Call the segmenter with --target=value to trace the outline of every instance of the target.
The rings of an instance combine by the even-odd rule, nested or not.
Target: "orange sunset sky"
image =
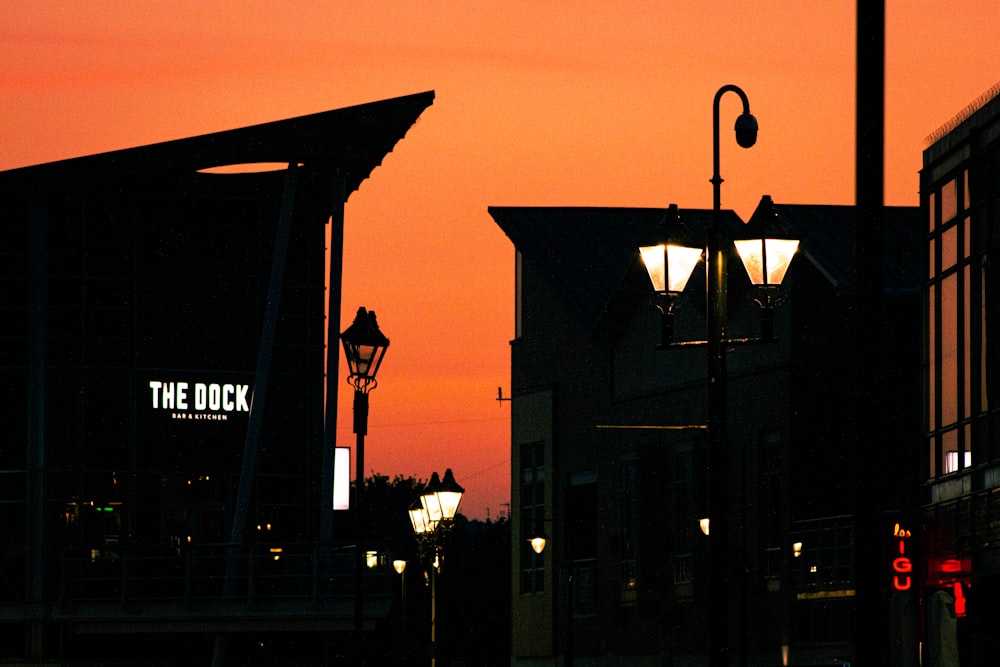
[[[194,1],[142,2],[5,1],[0,43],[0,170],[218,131],[429,90],[437,91],[435,103],[347,203],[342,331],[361,304],[375,311],[391,344],[372,397],[365,467],[381,473],[422,477],[450,466],[467,491],[462,513],[475,518],[505,514],[509,497],[509,404],[495,401],[498,385],[509,395],[509,342],[513,335],[513,247],[487,214],[488,205],[712,206],[712,99],[718,87],[732,82],[745,89],[760,125],[759,143],[747,152],[736,147],[729,130],[740,110],[737,96],[723,98],[722,204],[747,218],[763,193],[782,203],[850,204],[854,199],[855,2],[846,0],[563,2]],[[886,204],[917,205],[921,154],[927,136],[1000,80],[1000,4],[994,0],[888,0],[886,26]],[[350,389],[341,389],[338,445],[352,446]]]

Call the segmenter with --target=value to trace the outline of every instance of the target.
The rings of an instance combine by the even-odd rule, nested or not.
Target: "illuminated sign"
[[[963,587],[961,582],[954,582],[953,586],[954,598],[954,607],[956,616],[961,617],[966,616],[966,599],[964,595]]]
[[[148,384],[151,394],[151,404],[153,409],[170,411],[172,419],[213,420],[225,421],[230,413],[249,412],[248,393],[250,388],[248,384],[216,383],[195,383],[171,381],[150,380]]]
[[[896,523],[893,532],[893,536],[898,543],[898,555],[892,560],[893,578],[893,588],[898,591],[903,591],[908,590],[912,587],[913,577],[913,565],[907,551],[907,541],[912,535],[910,530],[901,527],[899,523]]]
[[[335,447],[333,506],[333,510],[346,510],[350,509],[350,449],[346,447]]]

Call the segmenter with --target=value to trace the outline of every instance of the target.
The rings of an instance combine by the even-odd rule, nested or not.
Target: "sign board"
[[[333,503],[333,510],[350,510],[350,448],[346,447],[335,447],[334,474]]]

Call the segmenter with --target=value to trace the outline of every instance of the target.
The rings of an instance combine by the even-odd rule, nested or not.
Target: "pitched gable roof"
[[[751,217],[750,224],[759,225],[764,216],[775,215],[780,225],[786,226],[800,241],[800,254],[814,265],[842,296],[855,293],[855,248],[857,224],[855,207],[848,205],[820,205],[774,204],[765,196]],[[923,224],[918,207],[885,207],[883,226],[883,286],[886,293],[914,292],[923,285]]]
[[[596,337],[613,336],[635,313],[640,304],[648,300],[652,289],[637,256],[637,246],[651,241],[667,212],[664,208],[533,207],[489,207],[489,213],[528,263],[549,283],[586,330]],[[800,252],[842,295],[854,294],[854,250],[856,222],[854,206],[774,204],[765,196],[750,221],[760,225],[763,216],[775,215],[801,241]],[[922,286],[922,224],[918,207],[885,207],[883,282],[887,293],[913,292]],[[682,209],[679,213],[691,230],[707,237],[712,210]],[[730,235],[743,229],[743,222],[731,211],[723,211],[724,224]]]
[[[610,319],[631,316],[638,300],[647,299],[652,289],[637,257],[638,245],[651,242],[668,210],[663,208],[538,207],[490,207],[488,211],[528,263],[546,279],[588,331],[595,333]],[[696,232],[706,233],[712,212],[707,210],[684,209],[679,212],[684,221]],[[743,224],[733,211],[724,211],[724,224],[734,228]]]

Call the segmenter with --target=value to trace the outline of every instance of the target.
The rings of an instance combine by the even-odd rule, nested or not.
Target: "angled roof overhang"
[[[261,163],[296,164],[305,167],[308,173],[335,174],[344,179],[344,199],[358,188],[434,100],[433,90],[417,94],[199,136],[31,166],[0,172],[0,192],[7,196],[105,186],[149,184],[159,189],[252,189],[282,179],[281,171],[246,173],[205,173],[201,170],[223,166]]]

